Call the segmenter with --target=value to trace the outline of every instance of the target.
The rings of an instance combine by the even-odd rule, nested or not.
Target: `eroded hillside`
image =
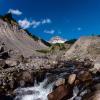
[[[42,49],[46,49],[49,47],[45,45],[44,42],[41,41],[41,39],[31,38],[33,37],[29,36],[28,32],[25,30],[21,29],[16,21],[14,20],[13,19],[11,15],[12,14],[9,14],[0,18],[0,42],[5,44],[7,48],[7,49],[14,50],[14,51],[19,53],[20,54],[24,55],[26,57],[33,55],[36,55],[37,54],[36,50]]]
[[[75,43],[66,53],[65,55],[66,59],[76,59],[81,60],[87,58],[93,61],[95,61],[97,57],[98,58],[100,55],[100,37],[98,36],[91,36],[89,37],[82,37],[77,41]]]

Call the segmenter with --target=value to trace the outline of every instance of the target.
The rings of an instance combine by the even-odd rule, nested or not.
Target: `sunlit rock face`
[[[59,43],[63,43],[67,40],[65,40],[58,36],[56,36],[50,39],[52,40],[48,41],[53,44]]]
[[[98,36],[89,36],[85,37],[82,37],[78,40],[76,41],[74,45],[72,45],[72,47],[67,51],[65,55],[66,59],[74,59],[81,60],[87,58],[91,60],[95,61],[95,60],[99,55],[100,57],[100,37]]]
[[[36,39],[31,37],[27,31],[20,28],[17,22],[15,22],[11,19],[9,19],[9,15],[7,18],[6,16],[4,20],[2,19],[0,19],[0,42],[5,44],[8,49],[13,50],[17,53],[24,55],[26,57],[28,57],[32,55],[33,54],[35,55],[36,53],[37,55],[36,50],[44,49],[47,49],[48,48],[42,41],[38,39],[36,41]]]

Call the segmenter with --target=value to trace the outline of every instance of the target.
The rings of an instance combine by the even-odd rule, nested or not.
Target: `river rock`
[[[48,100],[61,100],[66,96],[67,96],[69,91],[68,90],[64,85],[61,85],[55,89],[52,93],[48,94]]]
[[[61,78],[60,78],[55,82],[55,86],[58,86],[66,84],[65,83],[65,79]]]
[[[73,84],[76,78],[76,74],[71,74],[68,79],[68,82],[71,86]]]
[[[99,72],[100,72],[100,62],[97,62],[93,65],[95,66],[91,69],[89,70],[94,73]]]
[[[25,81],[24,80],[20,80],[19,83],[21,87],[24,87],[25,85]]]
[[[13,67],[11,66],[15,66],[19,63],[15,60],[11,59],[7,59],[5,62],[7,65]]]
[[[86,71],[81,71],[78,77],[79,77],[79,79],[83,82],[87,81],[92,80],[92,76],[90,72]]]
[[[21,81],[21,83],[25,84],[25,83],[32,83],[33,82],[33,75],[32,75],[32,72],[29,72],[29,71],[25,71],[22,73],[22,78],[21,79],[23,80],[23,82]],[[24,82],[26,82],[24,83]]]

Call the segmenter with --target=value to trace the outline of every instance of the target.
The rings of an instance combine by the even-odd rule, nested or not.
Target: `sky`
[[[67,40],[75,38],[78,38],[82,36],[99,35],[100,35],[100,0],[0,0],[0,15],[10,12],[12,13],[14,18],[18,21],[19,24],[22,28],[27,29],[33,34],[42,38],[46,40],[48,40],[53,37],[55,36],[59,36]]]

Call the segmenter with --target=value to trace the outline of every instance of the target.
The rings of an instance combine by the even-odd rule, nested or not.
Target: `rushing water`
[[[40,82],[38,85],[36,81],[33,87],[20,88],[18,88],[14,91],[16,94],[16,96],[14,100],[48,100],[47,95],[52,92],[55,81],[61,77],[63,78],[67,75],[71,74],[72,73],[77,73],[80,71],[74,68],[76,67],[73,66],[69,68],[63,68],[59,70],[57,69],[50,72],[48,73],[51,75],[47,76],[46,74],[46,78],[42,81],[44,82]],[[87,87],[86,89],[83,85],[81,85],[73,87],[72,97],[67,100],[82,100],[82,96],[83,96],[87,93],[88,93]],[[97,83],[99,79],[100,81],[100,77],[95,77],[94,76],[93,81],[97,81]],[[55,73],[56,70],[56,75]]]
[[[40,85],[35,84],[34,87],[20,88],[19,88],[14,91],[18,94],[17,95],[14,100],[48,100],[47,97],[47,95],[51,92],[52,92],[53,83],[47,85],[49,86],[45,87],[46,82],[47,84],[47,79],[44,80],[44,81],[39,84]]]
[[[14,100],[48,100],[47,95],[52,92],[54,82],[59,78],[65,76],[69,71],[73,69],[74,65],[73,67],[70,68],[72,69],[68,68],[70,69],[62,68],[61,70],[55,69],[55,72],[54,70],[50,72],[52,74],[48,75],[50,76],[46,75],[46,79],[42,80],[44,81],[38,84],[37,83],[36,81],[35,84],[33,87],[22,88],[18,88],[14,91],[16,94],[16,96]],[[56,71],[56,75],[55,73]]]
[[[48,100],[47,95],[52,92],[53,83],[49,84],[46,88],[45,85],[47,81],[47,79],[45,80],[41,83],[38,85],[36,83],[34,87],[23,88],[19,88],[14,91],[17,93],[17,95],[14,100]],[[81,96],[85,94],[86,93],[88,92],[86,90],[82,92],[81,92],[80,96],[77,96],[79,92],[79,89],[76,85],[73,89],[73,96],[69,99],[67,100],[75,100],[73,99],[78,100],[82,100]]]

